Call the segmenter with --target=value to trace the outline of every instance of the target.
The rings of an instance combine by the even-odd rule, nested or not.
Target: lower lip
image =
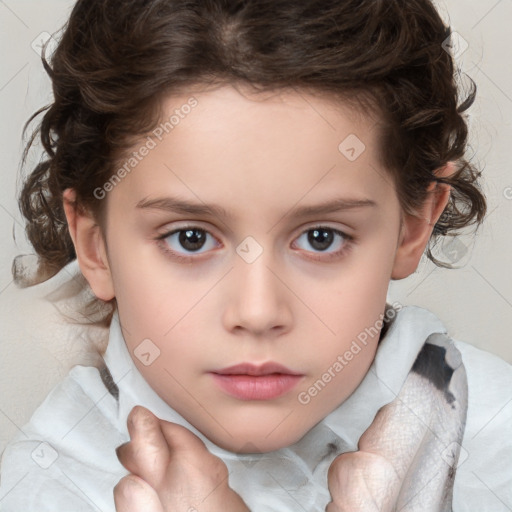
[[[271,374],[258,376],[231,374],[226,375],[222,374],[212,373],[215,381],[225,392],[239,399],[246,400],[267,400],[279,397],[294,388],[303,377],[299,375],[281,374]]]

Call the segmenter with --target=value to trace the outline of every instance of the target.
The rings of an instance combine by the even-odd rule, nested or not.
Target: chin
[[[265,453],[278,450],[282,448],[287,447],[295,443],[303,437],[307,432],[301,432],[290,431],[288,426],[282,429],[281,434],[273,433],[271,428],[265,429],[259,426],[258,431],[252,431],[255,429],[244,429],[242,428],[235,432],[232,429],[230,432],[231,436],[222,431],[219,435],[212,435],[212,433],[204,433],[210,440],[218,446],[228,451],[235,453]],[[267,432],[271,432],[270,436]]]

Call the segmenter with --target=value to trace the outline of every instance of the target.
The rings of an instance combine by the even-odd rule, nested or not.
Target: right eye
[[[208,240],[210,239],[215,240],[213,236],[205,230],[196,226],[187,226],[164,234],[158,237],[164,251],[177,259],[185,259],[189,261],[195,258],[190,254],[201,254],[219,245]],[[205,246],[205,250],[201,251]]]

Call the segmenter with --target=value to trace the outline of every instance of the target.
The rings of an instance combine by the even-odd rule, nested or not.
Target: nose
[[[271,260],[270,251],[264,251],[254,262],[248,263],[241,258],[237,259],[229,281],[231,288],[228,293],[229,299],[224,312],[224,324],[226,329],[231,332],[245,332],[260,338],[273,338],[288,331],[291,327],[292,315],[290,308],[291,292],[285,285],[284,280],[276,266]]]

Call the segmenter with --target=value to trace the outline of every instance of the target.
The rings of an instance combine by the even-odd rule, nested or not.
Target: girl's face
[[[401,210],[391,179],[379,162],[377,143],[379,132],[375,121],[319,97],[290,90],[262,98],[225,86],[212,91],[169,98],[164,105],[165,123],[132,148],[136,155],[119,166],[118,179],[107,184],[106,251],[124,337],[136,366],[158,395],[216,444],[235,452],[275,450],[294,443],[349,396],[363,379],[374,357],[379,336],[366,334],[380,327],[399,239]],[[249,365],[264,375],[248,375],[248,367],[230,370],[233,365]]]

